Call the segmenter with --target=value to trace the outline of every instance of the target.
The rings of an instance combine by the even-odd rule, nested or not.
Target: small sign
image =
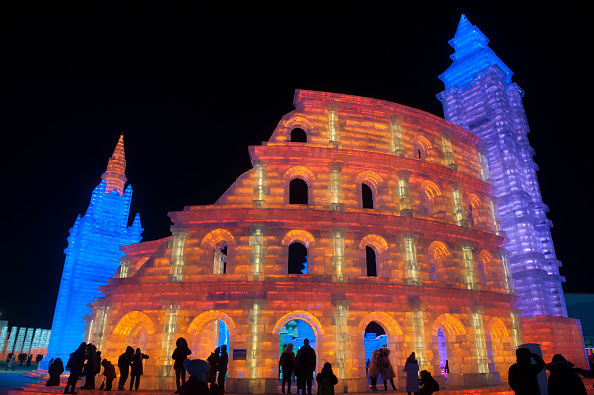
[[[246,360],[247,352],[247,350],[245,349],[233,349],[233,360]]]

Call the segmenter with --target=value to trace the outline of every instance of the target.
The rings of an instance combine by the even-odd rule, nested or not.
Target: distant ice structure
[[[76,349],[83,340],[86,324],[83,317],[91,313],[88,305],[102,295],[99,287],[106,284],[120,265],[119,259],[123,256],[121,246],[138,243],[141,239],[142,229],[138,213],[131,227],[127,227],[133,188],[129,185],[124,189],[127,180],[125,174],[126,166],[123,135],[121,135],[114,151],[102,176],[102,180],[92,193],[90,204],[83,218],[79,215],[69,233],[68,246],[65,250],[66,256],[52,327],[52,334],[47,355],[44,359],[45,364],[51,358],[61,357],[66,362],[68,355]]]

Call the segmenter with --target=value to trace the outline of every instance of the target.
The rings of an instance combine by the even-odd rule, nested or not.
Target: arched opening
[[[296,178],[290,181],[289,190],[289,204],[303,204],[308,205],[308,187],[307,183],[303,180],[299,178]]]
[[[307,141],[307,134],[303,129],[299,128],[296,128],[291,131],[291,142],[306,143]]]
[[[362,202],[362,208],[367,209],[372,209],[374,208],[373,197],[373,192],[370,186],[364,183],[361,184]]]
[[[226,345],[229,351],[230,337],[230,332],[228,327],[224,321],[215,319],[207,323],[196,333],[187,335],[188,344],[195,358],[198,358],[206,360],[214,350],[222,345]]]
[[[439,327],[437,333],[438,354],[439,358],[439,365],[441,374],[447,379],[447,375],[449,372],[449,366],[448,359],[447,350],[444,332],[441,327]]]
[[[367,276],[377,277],[377,263],[375,250],[372,247],[368,246],[366,248]]]
[[[281,355],[285,350],[289,344],[293,344],[293,351],[296,357],[299,350],[303,346],[306,339],[309,341],[309,346],[316,350],[316,338],[314,330],[306,321],[298,319],[293,319],[289,321],[281,328],[279,336],[279,361]],[[281,367],[279,377],[280,381],[283,379],[284,373]],[[296,381],[291,378],[292,383]],[[312,388],[315,381],[313,379]]]
[[[216,248],[215,247],[214,256],[214,265],[213,274],[226,274],[227,250],[227,243],[223,243]]]
[[[288,274],[307,274],[307,247],[299,242],[294,242],[289,245],[288,264]]]

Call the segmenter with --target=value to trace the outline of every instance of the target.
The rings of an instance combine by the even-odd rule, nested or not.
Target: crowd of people
[[[579,375],[589,378],[594,378],[594,368],[588,370],[577,368],[560,354],[554,355],[550,363],[546,364],[538,354],[532,353],[529,349],[520,347],[516,351],[517,362],[510,367],[508,376],[510,388],[518,395],[541,395],[538,376],[545,368],[550,372],[548,380],[548,394],[553,395],[571,394],[586,395],[587,391]],[[181,337],[176,341],[176,347],[172,355],[176,381],[176,395],[223,395],[225,391],[225,379],[228,367],[229,358],[226,344],[216,348],[206,360],[188,358],[192,353],[185,338]],[[100,373],[102,366],[104,378],[99,390],[111,391],[113,380],[117,377],[114,365],[106,359],[101,359],[101,352],[92,344],[81,343],[78,349],[71,354],[65,368],[60,358],[52,359],[48,370],[49,376],[46,386],[60,386],[60,376],[66,368],[70,373],[64,392],[66,394],[76,394],[75,389],[77,382],[81,377],[85,377],[85,385],[80,389],[94,389],[96,375]],[[282,370],[282,393],[291,394],[291,384],[295,375],[297,386],[296,394],[312,395],[312,383],[317,362],[315,350],[309,345],[309,340],[304,338],[304,343],[295,354],[292,344],[287,344],[279,359],[279,374]],[[138,390],[143,372],[143,360],[150,358],[139,349],[134,350],[130,345],[119,357],[117,363],[120,375],[118,390],[124,390],[129,376],[129,391]],[[406,375],[405,385],[408,395],[430,395],[439,390],[439,385],[428,370],[420,370],[414,351],[406,359],[403,371]],[[372,392],[378,391],[377,382],[380,374],[384,384],[384,390],[388,392],[388,381],[393,391],[397,390],[394,380],[396,374],[390,360],[390,350],[385,345],[373,352],[367,367],[370,380]],[[334,386],[339,382],[330,363],[326,362],[321,372],[314,377],[318,385],[318,395],[334,395]],[[594,366],[594,355],[590,355],[590,367]],[[14,361],[14,356],[10,356],[10,361]],[[186,371],[190,376],[186,381]]]
[[[15,367],[15,359],[19,361],[19,366],[22,366],[24,362],[29,367],[32,363],[33,358],[33,354],[24,353],[20,353],[16,356],[11,351],[7,356],[6,360],[7,364],[6,371],[10,369],[15,370],[14,365]],[[36,354],[35,362],[39,363],[43,358],[43,354]]]

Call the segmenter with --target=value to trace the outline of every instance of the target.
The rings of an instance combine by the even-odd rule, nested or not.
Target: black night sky
[[[444,2],[437,6],[420,1],[418,6],[380,5],[342,16],[335,7],[311,8],[294,1],[292,11],[271,15],[264,13],[208,14],[201,10],[175,6],[157,7],[152,3],[104,2],[94,7],[0,9],[0,129],[2,133],[2,217],[0,259],[0,318],[12,325],[50,328],[64,261],[68,232],[78,214],[83,214],[121,132],[125,135],[128,180],[134,190],[130,219],[139,211],[146,241],[169,235],[169,213],[188,205],[211,204],[250,166],[248,147],[268,139],[282,116],[291,111],[294,89],[310,89],[364,96],[395,102],[443,116],[441,104],[434,96],[444,89],[438,77],[450,64],[453,50],[446,42],[453,37],[462,12],[491,40],[490,46],[515,74],[513,79],[526,93],[524,99],[544,202],[549,206],[553,237],[567,292],[593,292],[594,265],[590,254],[593,216],[591,191],[590,96],[594,86],[591,70],[592,36],[585,10],[561,8],[498,5],[460,5]]]

